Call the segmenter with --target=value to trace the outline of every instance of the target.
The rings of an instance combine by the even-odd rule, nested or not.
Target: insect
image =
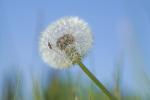
[[[52,47],[49,41],[48,44],[49,49],[52,49]]]

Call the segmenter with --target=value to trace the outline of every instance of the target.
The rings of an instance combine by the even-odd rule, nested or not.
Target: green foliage
[[[35,80],[33,77],[33,86],[32,90],[33,90],[32,94],[33,96],[33,100],[109,100],[107,96],[97,89],[93,83],[91,83],[88,85],[87,85],[79,80],[81,79],[74,80],[73,82],[73,76],[69,75],[66,75],[69,77],[66,79],[60,75],[56,73],[52,77],[45,87],[45,88],[42,86],[41,81],[36,78]],[[21,95],[20,95],[23,89],[23,87],[20,83],[20,81],[18,85],[17,83],[20,78],[18,80],[17,76],[16,78],[14,78],[8,77],[10,78],[5,78],[5,83],[3,91],[3,96],[2,100],[23,100],[23,96]],[[141,100],[140,96],[136,96],[133,94],[129,96],[123,96],[122,94],[122,99],[119,100]],[[114,92],[111,93],[115,93],[115,90]]]

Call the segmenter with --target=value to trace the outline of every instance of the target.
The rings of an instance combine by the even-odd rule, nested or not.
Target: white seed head
[[[40,38],[39,47],[40,53],[45,63],[46,63],[55,68],[61,69],[65,68],[69,68],[72,64],[75,64],[78,60],[82,60],[82,59],[87,53],[91,47],[93,42],[92,33],[86,22],[77,17],[64,17],[62,18],[48,26],[47,29],[42,32]]]

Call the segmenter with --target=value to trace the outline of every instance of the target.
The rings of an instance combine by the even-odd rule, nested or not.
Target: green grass
[[[77,78],[77,77],[71,75],[66,75],[67,78],[62,77],[61,75],[56,73],[57,74],[52,75],[52,78],[47,82],[46,86],[40,83],[42,83],[38,78],[34,79],[33,77],[33,85],[32,92],[33,100],[109,100],[107,96],[101,91],[96,87],[94,83],[89,83],[90,81],[87,82],[90,84],[86,84],[86,82],[81,82],[80,77]],[[4,82],[5,82],[4,88],[2,92],[3,92],[3,95],[2,100],[24,100],[22,95],[22,91],[24,88],[19,80],[23,78],[19,77],[14,77],[16,78],[8,77],[10,78],[5,78]],[[125,96],[123,94],[120,100],[142,100],[140,96],[132,94],[133,95],[129,95]],[[114,93],[115,93],[115,89],[112,89],[111,92]],[[73,79],[76,78],[78,79]],[[127,90],[126,92],[128,92]]]

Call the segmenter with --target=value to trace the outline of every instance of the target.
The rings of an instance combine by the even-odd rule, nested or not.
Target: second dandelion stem
[[[91,73],[81,61],[78,62],[78,63],[80,67],[88,76],[102,91],[108,96],[110,100],[116,100],[114,96],[110,93],[100,81]]]

